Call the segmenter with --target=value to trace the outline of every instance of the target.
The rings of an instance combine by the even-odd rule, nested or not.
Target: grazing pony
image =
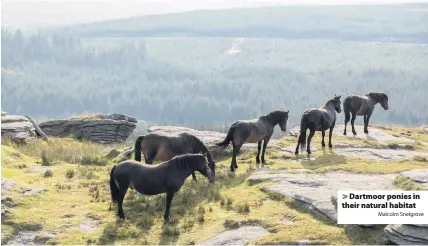
[[[170,218],[170,210],[171,202],[175,193],[179,191],[187,178],[193,172],[198,171],[204,176],[208,178],[210,183],[215,183],[214,177],[208,165],[208,160],[206,154],[186,154],[179,155],[170,160],[157,165],[151,165],[145,164],[132,160],[123,161],[117,165],[113,166],[110,173],[110,186],[112,202],[118,204],[118,215],[121,219],[125,219],[122,204],[128,188],[134,189],[142,195],[155,195],[163,193],[167,193],[166,206],[164,217],[165,222],[168,222]]]
[[[347,124],[351,119],[352,130],[353,134],[357,135],[354,127],[354,123],[357,115],[360,116],[364,115],[364,133],[368,134],[368,128],[369,120],[373,112],[375,106],[378,102],[385,110],[389,110],[388,103],[388,96],[384,93],[380,93],[372,92],[364,95],[348,95],[345,99],[343,103],[343,108],[345,116],[345,125],[343,135],[346,135]],[[352,113],[352,119],[350,118]]]
[[[306,142],[306,130],[309,129],[310,131],[309,135],[307,139],[307,154],[310,155],[311,154],[310,147],[310,142],[316,131],[322,131],[322,147],[325,148],[324,136],[325,138],[325,131],[329,129],[329,148],[332,148],[332,144],[331,141],[333,129],[335,127],[336,117],[336,112],[339,113],[341,112],[341,105],[340,96],[336,96],[326,101],[324,105],[318,108],[310,108],[304,111],[301,118],[300,132],[295,152],[296,155],[298,155],[298,149],[301,144],[301,152],[305,148]]]
[[[170,135],[152,132],[142,136],[140,136],[136,139],[134,151],[136,161],[141,161],[141,152],[143,152],[146,164],[152,164],[154,160],[165,161],[169,160],[175,156],[190,153],[202,153],[206,154],[209,161],[209,165],[215,177],[215,162],[210,152],[204,143],[200,139],[193,135],[188,133],[182,133],[175,135]],[[192,173],[193,180],[196,180],[195,173]]]
[[[258,143],[258,149],[256,158],[256,162],[260,164],[260,160],[259,156],[263,140],[263,149],[261,158],[264,165],[265,163],[265,158],[264,158],[267,145],[273,133],[275,125],[279,124],[281,130],[284,132],[286,131],[286,125],[288,118],[288,112],[277,110],[256,119],[248,120],[240,120],[233,123],[229,129],[226,138],[221,142],[217,143],[215,145],[224,147],[228,146],[230,142],[232,142],[233,148],[233,154],[230,169],[233,173],[237,167],[238,168],[236,157],[239,153],[240,149],[244,143]]]

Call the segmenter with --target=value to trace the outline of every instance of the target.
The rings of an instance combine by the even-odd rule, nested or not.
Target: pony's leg
[[[195,172],[192,172],[192,178],[195,182],[197,180],[196,177]]]
[[[310,147],[311,140],[315,133],[315,130],[310,129],[310,131],[307,141],[307,154],[309,155],[311,154]]]
[[[256,163],[260,163],[260,155],[259,157],[262,145],[262,141],[264,140],[260,140],[258,143],[258,147],[256,159]]]
[[[166,207],[164,217],[164,221],[165,223],[170,221],[170,208],[171,204],[174,194],[174,192],[172,191],[167,191]]]
[[[147,157],[146,159],[146,155],[144,155],[145,157],[146,164],[153,164],[154,158],[156,157],[157,151],[152,151],[148,153]]]
[[[372,112],[369,112],[366,117],[365,120],[365,126],[364,133],[368,134],[369,133],[368,130],[369,119],[370,119]]]
[[[335,121],[330,128],[329,133],[329,146],[330,150],[333,146],[332,147],[332,142],[331,142],[333,130],[335,126]]]
[[[322,130],[322,148],[326,147],[325,146],[325,140],[324,142],[325,134],[325,130]]]
[[[235,159],[234,164],[234,168],[237,169],[238,167],[236,158],[240,151],[241,146],[242,148],[242,143],[241,145],[236,145],[235,152],[237,153],[234,153],[235,158],[234,161]]]
[[[125,219],[125,216],[123,210],[123,201],[125,196],[128,189],[128,186],[123,185],[119,187],[120,192],[120,196],[118,200],[118,215],[121,219]],[[120,188],[122,187],[127,187],[125,188]]]
[[[270,138],[271,137],[266,137],[264,140],[263,146],[263,150],[261,160],[262,158],[262,164],[266,164],[265,158],[265,154],[268,142],[269,142]]]
[[[354,124],[356,117],[356,113],[352,113],[351,123],[352,127],[352,131],[354,135],[358,135],[357,134],[355,130]]]
[[[349,112],[345,112],[344,129],[343,135],[346,135],[347,133],[347,124],[350,120],[350,112],[348,111]]]
[[[233,142],[233,153],[230,169],[230,171],[234,172],[238,167],[236,158],[239,152],[241,146],[237,145]]]
[[[232,172],[236,171],[234,169],[235,164],[234,166],[234,162],[236,161],[236,146],[234,142],[232,140],[232,145],[233,149],[232,154],[232,158],[230,167],[230,171]]]
[[[297,143],[296,149],[295,152],[296,157],[297,156],[299,152],[299,147],[302,139],[302,135],[300,132],[299,137]]]

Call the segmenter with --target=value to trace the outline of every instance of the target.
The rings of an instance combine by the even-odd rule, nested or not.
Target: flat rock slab
[[[401,172],[401,175],[408,177],[414,181],[420,183],[428,183],[428,169],[414,169],[412,170]]]
[[[94,232],[99,226],[99,222],[95,220],[90,218],[86,218],[79,226],[80,230],[87,232]]]
[[[413,225],[392,224],[385,227],[384,231],[389,240],[397,244],[402,245],[428,245],[428,227],[415,226]]]
[[[22,189],[20,193],[24,195],[33,195],[48,191],[48,189],[44,188],[26,188]]]
[[[4,190],[9,190],[13,188],[16,184],[16,182],[12,180],[2,178],[1,181],[1,189]]]
[[[235,229],[223,232],[212,238],[197,245],[247,245],[248,241],[257,239],[270,233],[262,227],[256,226],[246,226]]]
[[[424,156],[428,157],[428,153],[401,149],[397,149],[375,148],[338,148],[333,151],[337,154],[347,156],[358,157],[366,159],[384,161],[398,160],[412,158],[416,156]]]
[[[56,169],[53,167],[36,167],[31,169],[27,172],[32,173],[42,173],[48,170],[48,169],[52,171],[52,170]]]
[[[413,143],[416,141],[411,139],[399,136],[394,136],[380,129],[372,127],[369,125],[368,129],[369,133],[367,134],[364,133],[364,127],[361,125],[355,125],[355,129],[358,135],[353,136],[351,124],[347,124],[347,133],[346,137],[353,138],[357,138],[367,140],[376,141],[384,143],[391,142],[396,142]],[[333,131],[334,134],[340,136],[344,136],[343,134],[344,128],[344,124],[340,125],[336,125]],[[290,135],[298,136],[300,132],[300,126],[295,126],[289,131]],[[326,132],[326,136],[328,136],[328,132]]]
[[[56,235],[52,233],[47,232],[31,231],[20,231],[9,241],[8,241],[6,245],[38,245],[46,243],[49,239],[56,238]]]
[[[355,125],[355,129],[357,133],[358,134],[354,136],[352,132],[352,128],[350,124],[348,124],[347,129],[347,135],[345,136],[352,138],[358,138],[368,140],[376,141],[385,143],[386,142],[399,142],[412,143],[416,141],[414,140],[399,136],[394,136],[379,129],[372,127],[371,128],[369,124],[368,131],[370,132],[367,134],[364,133],[364,127],[361,125]],[[336,125],[333,131],[333,133],[337,135],[344,136],[343,133],[344,129],[344,125]]]
[[[428,189],[428,169],[416,169],[412,170],[401,172],[401,175],[408,177],[415,182],[424,187],[427,189]]]
[[[342,171],[327,172],[322,174],[308,173],[291,173],[284,170],[276,173],[254,173],[249,179],[249,181],[272,180],[279,181],[279,183],[264,187],[265,190],[277,192],[287,197],[295,199],[300,205],[312,213],[331,220],[337,221],[336,200],[337,189],[375,190],[383,190],[394,189],[393,181],[397,174],[374,175],[368,174],[359,174]]]

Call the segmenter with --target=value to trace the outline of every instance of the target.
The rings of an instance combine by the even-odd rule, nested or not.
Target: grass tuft
[[[53,175],[53,173],[51,169],[47,169],[44,173],[43,177],[44,175],[44,178],[52,177]]]

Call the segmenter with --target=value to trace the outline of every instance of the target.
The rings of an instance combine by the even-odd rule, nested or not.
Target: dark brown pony
[[[231,141],[232,142],[233,148],[233,154],[230,169],[233,173],[237,167],[238,168],[236,157],[239,153],[240,149],[244,143],[258,143],[258,149],[256,158],[256,162],[260,164],[260,160],[259,156],[263,140],[263,149],[261,158],[264,165],[265,163],[265,158],[264,158],[267,145],[274,131],[274,127],[278,124],[281,130],[285,132],[286,130],[286,125],[288,118],[288,112],[277,110],[256,119],[248,120],[240,120],[233,123],[230,128],[225,139],[221,142],[215,144],[218,146],[227,147]]]
[[[364,133],[368,134],[368,128],[369,120],[373,112],[375,106],[378,102],[385,110],[389,110],[388,103],[388,96],[384,93],[380,93],[372,92],[364,95],[348,95],[345,99],[343,103],[343,108],[345,116],[345,125],[343,134],[346,135],[347,124],[351,119],[352,130],[353,134],[357,135],[354,127],[354,123],[357,116],[364,116]]]
[[[118,216],[125,220],[122,204],[128,188],[134,189],[142,195],[155,195],[163,193],[167,193],[166,205],[164,217],[165,222],[168,222],[170,218],[170,207],[174,194],[179,191],[188,177],[197,170],[204,176],[208,178],[211,184],[215,182],[214,177],[208,165],[208,160],[206,154],[185,154],[176,156],[170,160],[157,165],[148,165],[132,160],[123,161],[117,165],[113,166],[110,173],[110,186],[112,202],[118,204]]]
[[[143,152],[146,165],[147,164],[153,164],[153,160],[164,161],[169,160],[175,156],[190,153],[201,153],[206,154],[209,162],[209,166],[214,174],[215,178],[215,162],[209,150],[206,146],[200,139],[193,135],[188,133],[181,133],[174,135],[169,134],[152,132],[137,138],[135,142],[135,148],[134,152],[136,161],[141,161],[141,152]],[[196,180],[195,173],[192,173],[193,180]]]
[[[296,147],[295,154],[298,155],[299,149],[299,145],[301,145],[302,152],[305,147],[306,143],[306,133],[307,129],[311,130],[307,139],[307,154],[310,155],[311,154],[310,147],[311,140],[317,130],[322,132],[322,147],[325,148],[325,143],[324,139],[326,130],[329,130],[329,148],[332,148],[332,143],[331,141],[333,129],[334,129],[336,120],[336,112],[339,113],[341,112],[341,105],[340,96],[336,96],[326,101],[324,105],[318,108],[310,108],[304,111],[301,118],[300,131],[298,142]]]

